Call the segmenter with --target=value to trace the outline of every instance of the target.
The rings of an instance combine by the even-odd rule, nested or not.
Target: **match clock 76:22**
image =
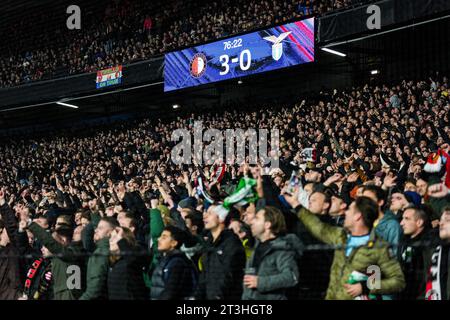
[[[239,66],[242,71],[245,71],[249,69],[251,65],[251,53],[249,49],[244,49],[246,50],[241,51],[238,56],[234,56],[230,58],[230,56],[226,54],[220,55],[219,60],[223,69],[219,74],[222,75],[227,75],[230,70],[230,64],[239,63]],[[224,42],[224,50],[240,47],[242,47],[242,39],[239,38],[233,41]]]

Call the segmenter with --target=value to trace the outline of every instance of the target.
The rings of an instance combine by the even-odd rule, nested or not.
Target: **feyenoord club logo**
[[[207,61],[206,56],[202,53],[197,53],[192,59],[190,62],[190,72],[193,77],[198,78],[202,76],[205,72],[207,67]]]

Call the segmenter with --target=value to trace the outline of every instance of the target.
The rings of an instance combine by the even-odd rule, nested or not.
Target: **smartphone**
[[[287,189],[287,191],[289,194],[293,194],[295,191],[296,187],[300,186],[301,184],[301,182],[297,175],[297,172],[295,171],[293,171],[291,175],[291,177],[289,181],[289,185]]]

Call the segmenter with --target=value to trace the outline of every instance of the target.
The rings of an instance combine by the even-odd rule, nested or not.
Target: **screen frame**
[[[163,85],[164,94],[171,94],[183,91],[208,88],[215,85],[231,82],[245,78],[255,77],[261,74],[269,74],[275,72],[279,72],[288,69],[298,68],[303,66],[317,63],[317,41],[318,23],[319,19],[314,15],[306,15],[299,19],[290,19],[278,24],[272,24],[264,27],[260,27],[251,31],[242,32],[232,35],[215,39],[189,46],[180,47],[175,50],[169,51],[163,54],[164,59],[163,66],[163,80],[164,78],[164,74],[166,58],[166,55],[188,49],[206,45],[217,42],[235,38],[241,36],[250,34],[296,22],[300,22],[312,18],[314,19],[314,33],[313,37],[314,41],[314,51],[315,53],[313,61],[292,66],[265,71],[258,73],[249,74],[233,78],[214,81],[207,83],[165,91],[165,82]]]

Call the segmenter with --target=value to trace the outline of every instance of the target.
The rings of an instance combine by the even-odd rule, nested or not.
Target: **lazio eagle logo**
[[[282,41],[293,32],[291,31],[280,34],[278,37],[273,36],[265,37],[263,38],[268,41],[273,43],[272,48],[272,56],[275,61],[277,61],[282,57],[283,51],[283,45]]]

